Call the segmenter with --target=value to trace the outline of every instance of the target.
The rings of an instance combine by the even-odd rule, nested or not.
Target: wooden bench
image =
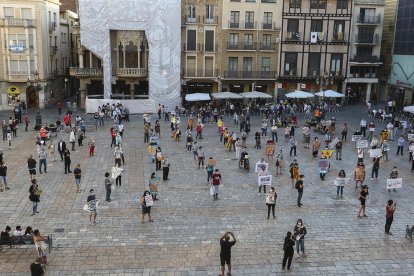
[[[15,237],[11,237],[6,239],[3,238],[5,237],[0,237],[0,250],[3,250],[4,246],[10,246],[10,248],[17,247],[15,246],[22,245],[34,245],[33,236],[27,236]],[[48,246],[48,250],[50,254],[51,250],[51,249],[53,245],[53,240],[52,235],[49,235],[45,241],[45,242]]]

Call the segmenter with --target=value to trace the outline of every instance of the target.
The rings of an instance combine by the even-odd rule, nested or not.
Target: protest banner
[[[111,178],[115,179],[120,175],[121,175],[124,169],[122,168],[116,167],[112,167],[111,173],[111,175],[112,173]]]
[[[344,186],[348,184],[350,179],[351,178],[341,178],[339,177],[334,180],[334,185],[337,186]]]
[[[408,140],[411,140],[409,141],[414,140],[414,133],[408,133]]]
[[[268,165],[268,163],[264,163],[258,162],[256,163],[255,172],[259,172],[259,169],[261,169],[265,172],[267,172],[268,168],[269,163]]]
[[[321,156],[325,156],[327,158],[331,158],[332,154],[333,154],[334,150],[322,150],[321,152]]]
[[[361,139],[362,137],[362,135],[352,135],[352,141],[357,141]]]
[[[397,189],[402,188],[402,178],[397,178],[393,179],[387,179],[387,181],[386,188],[389,189]]]
[[[356,148],[367,148],[368,146],[368,141],[366,140],[357,140],[356,143]]]
[[[370,157],[370,158],[379,157],[383,156],[382,155],[382,149],[371,149],[370,151],[369,149]]]
[[[269,185],[271,185],[272,179],[272,175],[269,175],[265,176],[259,176],[258,179],[258,186]]]
[[[329,149],[330,147],[331,149],[335,147],[336,145],[340,140],[337,136],[329,145]]]

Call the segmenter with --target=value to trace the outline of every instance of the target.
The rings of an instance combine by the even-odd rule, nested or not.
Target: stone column
[[[80,108],[81,110],[85,110],[86,106],[85,107],[86,99],[87,89],[87,85],[86,81],[81,79],[80,82],[79,94],[80,96]]]
[[[84,68],[84,61],[83,56],[83,52],[84,51],[78,53],[79,68]]]
[[[89,68],[94,68],[93,63],[93,56],[91,50],[89,53]]]
[[[134,96],[135,91],[134,82],[131,82],[130,85],[130,89],[131,99],[135,99]]]
[[[366,97],[366,102],[369,102],[371,97],[371,90],[372,84],[370,83],[367,84]]]

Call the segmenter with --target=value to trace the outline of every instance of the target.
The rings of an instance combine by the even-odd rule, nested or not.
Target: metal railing
[[[343,33],[333,33],[332,40],[332,42],[345,42],[346,40],[346,34],[342,32]]]
[[[257,22],[255,21],[245,21],[247,22],[241,21],[230,21],[228,22],[228,26],[229,28],[242,29],[255,29],[257,26]]]
[[[368,16],[358,15],[357,18],[357,23],[362,24],[380,24],[381,22],[381,17],[380,15],[372,16]]]
[[[146,68],[117,68],[116,73],[117,76],[132,77],[144,77],[148,75],[148,72]]]
[[[267,44],[261,43],[260,46],[260,50],[274,51],[276,48],[275,43],[271,43]]]
[[[29,19],[25,19],[7,18],[2,18],[4,19],[0,19],[0,26],[11,27],[35,27],[35,20]]]
[[[239,42],[235,43],[229,42],[227,44],[227,49],[230,50],[245,50],[249,51],[253,50],[257,50],[257,46],[256,42],[247,43],[245,42]]]
[[[205,24],[218,24],[218,16],[214,16],[213,18],[208,18],[204,16],[203,17],[203,21],[201,21]]]
[[[379,34],[365,35],[361,34],[357,34],[355,37],[355,43],[366,44],[375,44],[375,45],[379,44],[380,40],[379,38]]]
[[[299,32],[286,32],[286,40],[289,41],[299,41],[301,38],[301,33]]]
[[[96,76],[102,76],[102,68],[84,68],[74,67],[70,67],[69,72],[70,75],[73,76]]]
[[[307,72],[307,76],[310,77],[315,78],[319,76],[320,76],[320,68],[309,67]]]
[[[189,68],[185,68],[184,70],[183,68],[183,73],[184,77],[191,77],[210,78],[214,78],[218,76],[218,69],[212,70],[214,69],[199,69]]]
[[[379,62],[379,60],[378,56],[366,55],[355,55],[349,60],[352,62],[363,62],[374,63]]]
[[[201,44],[201,49],[205,52],[217,52],[218,46],[219,45],[215,44],[207,46],[207,44]]]
[[[273,30],[275,27],[275,22],[262,22],[262,29],[264,29]]]
[[[184,51],[189,52],[197,52],[201,51],[201,45],[200,43],[196,43],[193,48],[193,45],[189,46],[188,44],[184,43],[184,48],[183,46]]]
[[[275,79],[276,75],[276,71],[237,71],[225,70],[224,73],[224,78],[244,79]]]

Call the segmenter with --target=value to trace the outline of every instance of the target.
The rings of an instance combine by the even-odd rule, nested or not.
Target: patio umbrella
[[[212,93],[211,96],[212,98],[217,99],[243,99],[243,96],[240,95],[236,93],[230,92],[219,92],[215,93]]]
[[[241,95],[245,98],[273,98],[272,96],[266,93],[255,91],[251,91],[253,92],[248,92],[240,93],[240,95]]]
[[[414,115],[414,105],[412,106],[408,106],[404,107],[403,111],[404,110],[406,112],[413,113]]]
[[[315,96],[311,93],[303,91],[297,90],[293,91],[295,92],[287,93],[285,96],[289,98],[311,98]]]
[[[188,94],[185,96],[185,100],[188,101],[192,102],[195,101],[210,101],[211,99],[208,93],[196,93],[192,94]]]
[[[345,95],[341,93],[331,90],[325,90],[327,91],[322,91],[315,93],[315,95],[323,97],[331,97],[336,98],[341,97],[345,97]]]

